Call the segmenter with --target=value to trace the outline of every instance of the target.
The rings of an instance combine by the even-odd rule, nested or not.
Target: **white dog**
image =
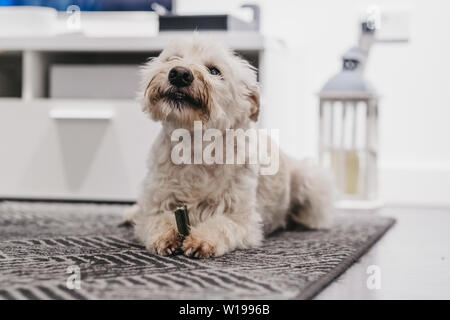
[[[257,79],[255,69],[247,62],[214,42],[198,38],[174,42],[158,56],[149,61],[143,69],[141,102],[144,110],[153,120],[161,122],[163,127],[152,147],[148,161],[148,170],[138,202],[124,213],[126,219],[134,223],[136,236],[153,254],[169,255],[180,249],[188,256],[200,258],[219,256],[236,249],[250,248],[261,244],[264,235],[284,226],[290,221],[312,228],[328,227],[332,210],[332,190],[329,176],[319,168],[304,162],[296,161],[279,152],[279,171],[273,175],[258,175],[258,164],[173,164],[171,153],[174,143],[171,139],[172,132],[178,128],[184,128],[192,132],[194,121],[201,121],[204,130],[214,128],[223,131],[230,129],[248,129],[257,121],[260,105]],[[185,239],[178,233],[174,214],[174,210],[181,205],[187,205],[191,226],[190,233]]]

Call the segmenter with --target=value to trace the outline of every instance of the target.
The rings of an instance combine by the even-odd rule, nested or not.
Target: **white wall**
[[[450,2],[445,0],[338,0],[305,0],[301,1],[285,0],[258,0],[263,9],[262,32],[278,37],[285,41],[286,47],[284,72],[277,75],[286,87],[282,105],[266,106],[268,126],[281,129],[282,146],[295,156],[315,156],[317,151],[317,93],[326,80],[340,69],[340,56],[346,49],[356,44],[359,31],[358,20],[368,6],[375,4],[383,11],[402,9],[410,12],[410,32],[409,43],[378,43],[374,45],[365,74],[381,95],[380,112],[380,178],[382,198],[389,202],[415,204],[450,205]],[[205,12],[234,11],[242,1],[222,1],[181,0],[179,7],[182,12]]]

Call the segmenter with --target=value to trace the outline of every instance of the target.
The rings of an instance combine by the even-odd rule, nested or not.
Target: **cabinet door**
[[[0,109],[0,198],[33,198],[127,201],[136,199],[137,191],[146,171],[145,165],[148,152],[154,139],[160,130],[160,125],[149,120],[134,101],[105,101],[42,100],[25,103],[21,100],[1,101]]]

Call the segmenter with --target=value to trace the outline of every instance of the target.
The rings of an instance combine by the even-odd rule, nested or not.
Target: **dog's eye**
[[[208,67],[210,74],[214,75],[218,76],[216,75],[221,75],[221,74],[220,70],[213,66],[210,66]]]

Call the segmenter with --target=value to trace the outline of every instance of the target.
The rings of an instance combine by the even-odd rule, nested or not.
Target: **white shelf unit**
[[[0,199],[35,199],[113,201],[134,201],[140,184],[146,172],[145,165],[147,154],[160,125],[149,120],[142,112],[137,102],[131,99],[57,99],[48,97],[49,75],[49,66],[56,61],[71,63],[85,62],[86,58],[102,54],[108,62],[120,61],[145,62],[144,58],[156,55],[168,44],[175,39],[186,34],[180,33],[163,33],[153,38],[143,37],[89,37],[81,35],[66,35],[32,38],[0,38],[0,62],[8,56],[13,56],[21,73],[21,94],[10,97],[0,94]],[[260,82],[264,77],[264,62],[268,42],[261,34],[249,32],[231,33],[215,32],[208,35],[217,41],[222,42],[250,59],[260,70]]]

